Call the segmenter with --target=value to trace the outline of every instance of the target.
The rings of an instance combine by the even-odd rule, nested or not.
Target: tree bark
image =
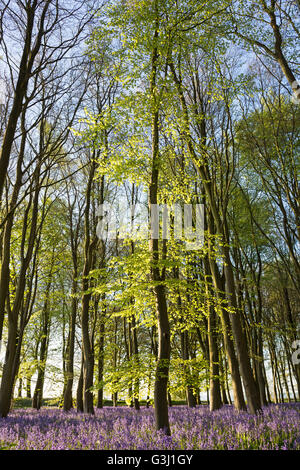
[[[74,358],[75,336],[76,323],[77,311],[77,301],[76,297],[77,289],[77,262],[73,273],[72,290],[72,296],[71,315],[69,329],[67,350],[66,369],[66,382],[64,394],[64,403],[63,405],[64,411],[69,411],[73,406],[72,391],[73,387],[74,371]]]
[[[156,306],[158,337],[158,355],[155,375],[154,394],[155,420],[157,430],[163,430],[166,435],[170,435],[170,429],[168,413],[168,386],[170,351],[170,329],[165,289],[163,275],[162,277],[158,266],[159,258],[159,244],[158,239],[154,238],[151,233],[150,237],[149,246],[152,259],[151,277],[154,284],[154,291]],[[159,54],[158,50],[159,30],[159,21],[157,1],[155,1],[155,30],[153,40],[153,49],[151,65],[151,72],[150,87],[152,103],[154,110],[152,114],[152,158],[151,181],[149,191],[149,204],[150,212],[152,207],[158,203],[159,152],[159,116],[158,105],[159,107],[156,85],[157,71]]]
[[[208,264],[206,260],[205,266],[206,264],[206,278],[205,282],[206,296],[206,310],[208,314],[208,330],[209,352],[210,378],[210,412],[219,409],[222,405],[220,385],[219,372],[219,356],[217,338],[217,322],[216,313],[215,309],[210,300],[211,296],[210,290],[208,284],[207,276],[209,276],[208,268]]]
[[[222,306],[222,302],[225,300],[222,293],[225,289],[224,283],[220,275],[218,267],[215,260],[209,259],[214,286],[221,300],[220,315],[225,349],[228,361],[229,369],[231,374],[234,404],[235,408],[239,411],[246,410],[246,405],[245,403],[240,373],[233,340],[231,336],[231,328],[229,315],[227,309]]]
[[[77,405],[77,412],[82,412],[84,411],[83,400],[83,359],[83,352],[82,354],[81,365],[79,378],[78,380],[76,397]]]
[[[196,397],[193,391],[193,388],[191,382],[191,372],[188,364],[184,364],[183,368],[184,368],[185,379],[187,383],[186,388],[186,398],[188,407],[193,408],[196,406]],[[189,335],[187,330],[181,332],[181,356],[183,361],[185,362],[189,360]]]
[[[97,408],[103,408],[103,385],[99,385],[101,384],[103,380],[104,364],[104,347],[105,327],[105,323],[103,317],[103,313],[100,319],[99,338],[99,343],[98,364],[98,389],[97,404]]]
[[[93,393],[91,389],[93,385],[94,363],[94,350],[92,336],[90,333],[89,320],[90,317],[89,312],[90,307],[91,293],[88,291],[90,286],[88,275],[93,266],[93,257],[96,244],[96,239],[91,241],[90,226],[90,218],[91,196],[93,180],[96,168],[96,164],[93,160],[91,164],[86,194],[86,204],[84,213],[85,223],[84,263],[82,284],[83,290],[82,300],[81,321],[83,352],[84,361],[83,366],[83,397],[84,411],[85,413],[94,414]]]
[[[44,25],[47,12],[51,1],[47,0],[44,4],[43,10],[39,21],[38,30],[35,42],[32,47],[32,36],[35,29],[34,22],[36,14],[36,8],[33,4],[26,7],[26,13],[27,19],[24,42],[21,60],[18,68],[19,72],[15,90],[13,102],[3,140],[0,156],[0,202],[1,202],[3,191],[13,144],[18,121],[22,111],[23,100],[27,90],[29,80],[34,62],[42,43],[42,39],[44,32]]]
[[[32,402],[32,407],[38,410],[41,408],[42,404],[46,362],[48,349],[50,329],[50,291],[52,280],[52,274],[54,257],[54,253],[53,253],[50,270],[49,279],[46,289],[45,294],[45,299],[42,314],[42,324],[40,352],[40,356],[38,366],[38,375],[35,389]]]

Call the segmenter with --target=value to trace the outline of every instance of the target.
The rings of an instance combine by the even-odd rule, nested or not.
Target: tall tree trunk
[[[288,290],[285,285],[282,290],[283,295],[283,299],[286,313],[286,321],[288,325],[288,326],[291,330],[291,336],[293,341],[298,339],[297,336],[297,327],[294,320],[290,302]],[[294,373],[297,385],[299,400],[300,398],[300,364],[292,364],[292,368]]]
[[[229,304],[233,309],[234,313],[230,313],[230,317],[235,340],[238,356],[240,369],[242,376],[249,409],[250,413],[255,414],[261,409],[259,395],[251,367],[245,334],[243,329],[240,315],[237,308],[233,271],[229,253],[228,247],[224,247],[223,251],[225,256],[225,264],[224,268],[226,283],[226,291]]]
[[[19,378],[18,391],[18,398],[22,398],[22,394],[23,382],[22,378]]]
[[[6,130],[4,134],[2,146],[0,153],[0,203],[1,203],[4,186],[16,131],[18,121],[23,109],[23,100],[26,94],[28,85],[35,59],[39,51],[44,34],[44,25],[47,13],[51,0],[45,1],[42,13],[39,19],[39,24],[35,26],[34,23],[36,15],[36,6],[34,3],[26,5],[26,30],[22,54],[18,70],[18,76],[15,88],[12,106],[8,120]],[[33,45],[32,40],[33,34],[36,30],[36,27],[38,27],[36,38]]]
[[[5,313],[5,306],[8,299],[9,291],[10,269],[11,243],[11,235],[13,226],[15,210],[19,194],[22,184],[22,167],[24,156],[26,140],[25,119],[25,112],[22,112],[21,127],[22,135],[19,154],[16,169],[16,178],[10,202],[8,210],[7,220],[4,227],[3,240],[1,248],[1,263],[0,286],[0,345],[2,340],[3,325]]]
[[[77,412],[82,412],[84,411],[83,398],[83,357],[83,352],[82,354],[81,365],[79,378],[78,380],[76,396],[77,408]]]
[[[17,351],[18,335],[17,328],[15,322],[11,322],[8,332],[7,346],[6,349],[5,361],[2,374],[1,386],[0,395],[0,417],[7,417],[9,412],[13,395],[14,381],[15,377],[13,372],[15,367],[15,363],[17,356]]]
[[[239,411],[246,410],[246,406],[245,402],[240,374],[238,362],[235,351],[234,343],[231,334],[231,328],[228,310],[224,307],[222,305],[225,300],[223,294],[225,287],[223,280],[220,275],[218,267],[214,259],[210,259],[210,265],[214,286],[221,301],[220,314],[225,349],[228,361],[228,363],[232,379],[232,384],[234,404],[235,408]]]
[[[112,399],[113,407],[117,407],[118,405],[118,392],[113,392],[112,395]]]
[[[77,262],[73,273],[72,290],[72,296],[71,315],[69,329],[67,349],[66,368],[66,381],[64,393],[64,401],[63,405],[64,411],[69,411],[73,406],[72,391],[73,387],[74,371],[74,359],[75,337],[76,322],[77,312],[77,301],[76,297],[77,289]]]
[[[223,359],[220,351],[219,364],[219,370],[221,379],[220,380],[221,395],[222,403],[225,405],[229,404],[228,398],[227,398],[225,385],[226,381],[226,377],[225,376],[226,372],[224,370],[223,363]]]
[[[196,397],[193,392],[193,388],[191,382],[191,372],[188,364],[189,356],[189,335],[187,330],[183,331],[182,331],[180,335],[181,339],[181,356],[184,362],[187,362],[187,364],[184,364],[183,369],[184,369],[185,379],[187,383],[186,388],[186,395],[187,403],[188,407],[193,408],[196,406]]]
[[[155,421],[157,430],[163,430],[166,435],[170,435],[170,430],[168,412],[168,386],[170,351],[170,330],[165,289],[163,275],[162,277],[158,266],[159,256],[159,244],[158,239],[151,234],[149,243],[149,247],[152,259],[151,279],[155,283],[154,291],[156,306],[158,337],[158,356],[155,376],[154,393]],[[152,158],[151,181],[149,191],[149,205],[150,211],[158,202],[159,153],[159,98],[157,92],[157,84],[156,84],[159,53],[158,51],[159,29],[159,20],[157,0],[155,0],[155,30],[153,40],[153,48],[151,68],[150,90],[151,94],[153,110],[152,117]]]
[[[194,408],[197,402],[196,397],[193,391],[191,371],[188,363],[190,354],[189,347],[189,331],[184,329],[184,318],[180,318],[180,322],[181,330],[180,334],[181,350],[181,357],[183,361],[183,370],[185,378],[186,386],[186,399],[188,407]],[[180,289],[178,289],[177,298],[177,305],[178,315],[181,316],[182,306],[182,301],[180,293]],[[174,267],[173,271],[174,279],[178,279],[176,280],[179,281],[179,269]],[[200,332],[199,330],[200,338],[201,336]]]
[[[7,349],[3,368],[0,391],[0,417],[6,417],[9,411],[10,404],[12,400],[12,396],[16,377],[18,371],[22,338],[25,325],[25,319],[26,311],[21,312],[26,284],[26,277],[29,264],[32,258],[37,231],[38,206],[40,190],[40,181],[41,161],[38,160],[33,179],[35,186],[34,194],[31,196],[26,209],[28,215],[31,207],[31,221],[27,243],[27,251],[25,255],[27,221],[25,216],[23,223],[23,230],[21,244],[22,259],[21,263],[19,276],[12,308],[7,301],[8,311],[8,336]]]
[[[29,375],[26,379],[26,398],[32,399],[31,394],[31,378]]]
[[[254,366],[255,378],[257,383],[260,401],[261,406],[266,406],[267,404],[264,375],[262,370],[263,358],[262,324],[262,302],[260,280],[261,280],[262,268],[261,256],[257,245],[255,245],[257,255],[258,269],[253,269],[251,263],[248,264],[251,272],[253,281],[255,285],[257,296],[252,302],[247,282],[244,282],[244,290],[251,322],[257,325],[257,328],[253,329],[252,339],[250,335],[250,343],[251,355],[254,356],[253,362]],[[246,274],[243,265],[240,251],[236,249],[234,250],[237,266],[237,283],[238,289],[241,285],[239,279],[239,271],[241,272],[241,276],[246,280]],[[241,307],[239,305],[240,310],[241,312]]]
[[[132,348],[131,329],[131,324],[132,323],[128,322],[128,338],[127,335],[127,320],[125,316],[123,319],[123,325],[124,339],[126,354],[128,364],[131,361],[132,357]],[[132,383],[133,379],[131,374],[129,385],[128,388],[128,392],[129,406],[133,408],[133,388]],[[115,362],[116,364],[116,359]]]
[[[129,333],[131,337],[130,345],[131,344],[132,353],[134,366],[134,370],[139,371],[139,352],[137,332],[137,329],[135,315],[134,312],[131,318],[131,327]],[[139,393],[139,376],[134,377],[133,390],[134,403],[134,407],[136,410],[140,410]],[[132,186],[131,197],[131,203],[133,207],[136,202],[136,198],[135,185],[133,182]],[[134,255],[135,248],[133,239],[131,242],[131,254]],[[132,228],[134,224],[134,217],[132,214],[131,221]],[[131,300],[132,305],[134,305],[134,296]]]
[[[219,372],[219,358],[217,338],[217,325],[216,312],[214,307],[211,303],[211,293],[208,284],[207,277],[206,278],[206,301],[208,317],[208,330],[209,352],[210,378],[210,412],[219,409],[222,405],[220,385]],[[206,276],[210,274],[206,271]],[[206,268],[207,270],[207,262],[206,264]]]
[[[83,293],[82,298],[81,321],[83,352],[84,361],[83,366],[83,399],[84,411],[85,413],[94,414],[93,393],[91,389],[93,385],[94,363],[94,350],[92,342],[92,337],[90,333],[90,328],[89,324],[90,316],[89,312],[90,308],[91,293],[89,291],[90,284],[88,277],[89,273],[92,268],[94,251],[96,243],[96,239],[91,241],[90,226],[90,213],[91,201],[92,185],[96,167],[94,159],[91,164],[86,194],[86,203],[84,215],[85,221],[85,234],[84,257],[83,279],[82,281]]]
[[[93,385],[94,359],[94,354],[90,339],[88,328],[88,321],[89,299],[90,296],[85,294],[83,297],[82,308],[82,319],[83,341],[84,358],[83,377],[83,397],[84,411],[85,413],[94,414],[93,393],[91,389]]]
[[[97,404],[97,408],[102,408],[103,406],[103,388],[102,381],[103,383],[104,361],[104,346],[105,328],[105,324],[103,316],[103,311],[100,319],[99,336],[99,342],[98,363],[98,387]]]
[[[51,267],[50,278],[46,288],[44,305],[42,313],[42,334],[40,350],[40,356],[38,366],[38,375],[35,389],[32,402],[32,407],[38,410],[41,408],[42,404],[44,383],[46,362],[47,356],[49,339],[50,327],[50,290],[52,279],[53,258],[52,257]]]
[[[137,334],[136,323],[134,315],[133,314],[131,323],[132,325],[131,331],[132,337],[133,359],[135,366],[135,367],[138,371],[139,368],[139,354],[138,343]],[[136,410],[140,410],[139,393],[139,378],[135,376],[133,385],[134,387],[134,407]]]

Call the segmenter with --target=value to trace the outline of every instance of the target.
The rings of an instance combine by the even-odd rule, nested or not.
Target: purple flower
[[[172,435],[167,437],[162,431],[155,431],[154,409],[143,408],[138,413],[133,409],[122,407],[114,408],[109,406],[97,411],[93,417],[73,410],[67,413],[55,408],[43,408],[39,411],[28,409],[19,409],[12,411],[8,417],[0,420],[0,448],[5,449],[66,450],[70,449],[109,450],[172,450],[217,449],[232,450],[241,449],[290,450],[288,449],[300,450],[300,404],[284,404],[265,407],[261,416],[250,415],[246,412],[236,412],[232,406],[225,406],[212,414],[206,406],[199,406],[193,409],[183,406],[175,406],[168,410]]]

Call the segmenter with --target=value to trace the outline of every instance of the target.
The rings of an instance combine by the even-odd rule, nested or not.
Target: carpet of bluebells
[[[92,450],[200,450],[207,449],[234,450],[238,449],[281,450],[300,449],[300,404],[282,404],[265,407],[261,415],[255,416],[242,412],[238,413],[229,405],[215,412],[210,412],[207,406],[199,406],[195,409],[190,409],[184,406],[173,406],[169,412],[172,436],[168,437],[161,432],[155,431],[153,408],[143,408],[139,411],[129,408],[121,407],[117,408],[109,407],[99,410],[92,416],[71,411],[67,413],[57,408],[43,408],[39,411],[28,409],[17,409],[12,411],[7,418],[0,419],[0,449],[35,450],[67,450],[71,449]]]

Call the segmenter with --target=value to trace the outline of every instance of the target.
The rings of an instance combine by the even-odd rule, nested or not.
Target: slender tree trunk
[[[196,398],[193,392],[192,384],[190,383],[191,381],[191,372],[188,364],[184,364],[184,369],[185,379],[187,383],[186,388],[186,395],[187,403],[188,407],[193,408],[196,406]],[[185,362],[189,360],[189,335],[187,330],[181,332],[181,353],[183,361]]]
[[[112,397],[113,407],[117,407],[118,405],[118,392],[113,392]]]
[[[222,355],[219,359],[219,364],[220,378],[221,376],[220,383],[221,393],[222,403],[225,405],[229,404],[229,402],[226,393],[225,383],[226,381],[225,374],[223,366],[223,360]]]
[[[92,268],[93,253],[96,245],[96,238],[91,242],[90,227],[90,214],[92,185],[96,168],[96,164],[92,160],[86,194],[86,203],[84,216],[85,218],[85,229],[84,262],[82,286],[83,290],[81,316],[82,341],[83,347],[83,355],[84,359],[83,368],[83,397],[84,411],[85,413],[94,414],[93,393],[91,389],[93,386],[94,362],[94,350],[91,337],[89,324],[90,316],[89,312],[90,308],[91,293],[88,291],[90,286],[88,277],[89,273]]]
[[[207,308],[208,314],[208,329],[209,351],[210,377],[210,412],[221,408],[222,404],[220,387],[219,370],[219,359],[216,328],[217,326],[216,317],[216,313],[214,307],[209,300],[210,294],[208,286],[206,281]]]
[[[127,336],[127,320],[125,316],[123,319],[123,324],[124,340],[126,353],[127,361],[130,362],[132,358],[132,349],[131,330],[131,324],[132,323],[128,322],[128,339]],[[128,390],[129,405],[132,409],[133,405],[133,385],[132,387],[133,378],[131,374]],[[115,365],[116,363],[116,358],[115,360]]]
[[[159,257],[159,242],[151,233],[149,245],[152,261],[151,277],[155,284],[154,289],[158,327],[158,357],[155,377],[154,394],[155,420],[157,430],[163,430],[166,435],[170,435],[170,430],[168,414],[168,386],[170,351],[170,328],[168,314],[164,280],[160,273],[158,265]],[[150,211],[158,202],[159,153],[159,98],[157,94],[156,83],[158,62],[159,54],[158,50],[159,30],[159,21],[157,1],[155,0],[155,30],[153,40],[153,48],[151,70],[150,88],[152,100],[152,105],[154,109],[152,116],[152,160],[151,181],[149,191],[149,201]]]
[[[288,384],[285,372],[285,366],[283,358],[282,359],[280,363],[281,373],[283,380],[285,390],[288,402],[290,403],[291,401],[291,399]]]
[[[226,308],[220,306],[220,314],[224,343],[230,371],[232,378],[232,384],[234,404],[235,408],[239,411],[246,410],[246,405],[245,403],[240,373],[233,340],[231,336],[231,328],[229,314]],[[220,298],[221,303],[225,301],[224,296],[220,293],[225,290],[225,286],[222,280],[216,262],[210,258],[210,264],[213,281]]]
[[[155,286],[156,308],[158,320],[158,356],[156,372],[155,376],[154,395],[155,416],[157,429],[163,429],[168,436],[170,433],[168,414],[168,407],[167,390],[169,370],[170,350],[170,329],[168,317],[166,298],[164,286],[160,284]],[[156,271],[153,275],[153,280],[156,281],[159,279]]]
[[[32,398],[31,395],[31,377],[28,376],[26,379],[26,397],[30,399]]]
[[[267,378],[266,371],[264,366],[264,362],[262,367],[264,378],[264,379],[266,386],[266,392],[268,404],[272,403],[271,395],[270,392]]]
[[[228,380],[228,369],[227,365],[226,358],[224,358],[225,368],[225,381],[226,389],[228,400],[230,405],[232,405],[231,393],[230,392]]]
[[[2,339],[3,325],[5,313],[5,305],[8,299],[9,291],[10,269],[11,237],[13,226],[16,203],[17,203],[18,197],[22,184],[22,167],[24,156],[26,140],[25,121],[25,112],[22,113],[21,126],[22,136],[16,170],[16,178],[8,210],[8,216],[4,228],[3,239],[3,243],[1,243],[1,263],[0,286],[0,344]]]
[[[23,383],[22,378],[19,378],[18,391],[18,398],[22,398],[22,391]]]
[[[39,51],[44,33],[44,25],[47,12],[51,1],[49,0],[44,2],[43,11],[39,20],[38,31],[34,44],[32,44],[32,37],[35,30],[34,22],[36,14],[36,6],[32,5],[26,6],[26,31],[21,59],[18,70],[19,69],[12,106],[8,120],[6,130],[4,134],[2,146],[0,153],[0,203],[1,201],[9,163],[18,122],[20,116],[23,108],[23,100],[25,96],[35,59]]]
[[[297,328],[293,317],[289,296],[288,289],[284,286],[282,290],[283,295],[283,299],[286,313],[286,320],[288,325],[291,330],[291,334],[292,338],[293,341],[298,339],[297,336]],[[299,400],[300,398],[300,364],[292,364],[292,368],[294,373],[297,385]],[[287,356],[289,356],[289,354],[287,351]]]
[[[81,362],[81,366],[80,373],[77,386],[76,400],[77,402],[77,412],[84,412],[83,399],[83,358],[82,356]]]
[[[252,303],[248,287],[247,282],[244,282],[244,289],[251,321],[258,326],[253,330],[252,341],[249,348],[251,350],[254,357],[253,361],[255,374],[255,378],[257,383],[261,406],[267,406],[264,375],[262,369],[263,359],[262,320],[262,303],[260,282],[262,270],[262,265],[260,253],[258,247],[255,245],[258,263],[258,269],[256,273],[250,263],[250,269],[257,294],[256,298]],[[242,264],[241,256],[238,250],[235,250],[237,263],[237,271],[240,271],[243,278],[246,278],[245,270]],[[238,286],[241,284],[238,279]]]
[[[205,282],[205,293],[206,297],[205,300],[208,317],[208,333],[209,355],[210,379],[210,410],[213,411],[219,409],[222,405],[219,372],[219,358],[217,334],[217,319],[215,307],[212,303],[211,298],[212,296],[209,284],[211,281],[211,273],[209,263],[207,257],[204,260]]]
[[[28,248],[26,254],[22,259],[19,276],[14,299],[13,306],[8,305],[8,339],[4,365],[2,375],[0,393],[0,417],[6,417],[9,411],[10,404],[13,397],[12,395],[16,377],[18,371],[20,355],[24,324],[24,316],[20,314],[26,286],[26,276],[28,267],[32,257],[36,234],[38,210],[38,200],[40,191],[39,180],[41,166],[39,161],[35,170],[34,181],[36,185],[32,203],[32,198],[26,207],[28,212],[32,204],[32,214],[30,229],[27,244]],[[25,243],[25,233],[26,221],[24,218],[23,227],[23,231],[21,245],[21,251],[24,255]]]
[[[238,354],[239,364],[242,376],[249,409],[250,413],[255,414],[261,409],[259,395],[252,371],[246,339],[243,329],[240,314],[237,309],[234,280],[233,272],[228,247],[223,247],[225,259],[225,264],[224,268],[226,283],[226,291],[228,300],[234,311],[230,316],[233,331]]]
[[[88,316],[90,295],[84,294],[82,304],[82,319],[83,341],[84,356],[83,379],[83,397],[84,411],[85,413],[94,414],[93,397],[93,393],[91,389],[93,385],[94,359],[93,349],[90,340],[88,329]]]
[[[73,406],[73,401],[72,394],[74,374],[74,359],[75,337],[76,322],[77,312],[77,301],[76,297],[77,289],[77,266],[76,266],[73,273],[72,292],[72,296],[71,315],[69,329],[67,350],[66,369],[66,383],[64,393],[64,401],[63,405],[64,411],[69,411]]]
[[[132,326],[131,330],[132,336],[133,358],[134,362],[135,365],[137,370],[139,369],[139,354],[138,343],[137,334],[136,323],[134,315],[132,317]],[[135,377],[134,380],[134,407],[137,411],[140,410],[139,395],[139,379]]]
[[[299,85],[296,82],[296,78],[283,52],[282,47],[283,40],[277,20],[275,12],[272,8],[264,8],[264,9],[270,18],[270,24],[273,30],[275,41],[275,57],[277,61],[280,66],[282,71],[289,83],[292,89],[299,89]]]
[[[196,406],[196,397],[193,392],[191,371],[188,363],[190,354],[189,353],[189,334],[188,330],[181,330],[180,336],[181,344],[181,357],[183,361],[183,370],[185,378],[186,386],[186,399],[188,407],[192,408]],[[182,307],[182,302],[180,292],[178,288],[177,303],[178,315],[182,314],[181,313]],[[175,268],[173,269],[174,279],[179,280],[179,270]],[[180,320],[181,328],[184,328],[184,320],[182,317]]]
[[[295,390],[293,381],[293,377],[291,365],[290,354],[287,342],[285,340],[284,342],[284,346],[287,359],[288,370],[289,374],[289,380],[295,403],[297,400],[297,398]]]
[[[32,402],[32,407],[38,410],[41,408],[42,404],[44,383],[47,354],[48,348],[50,328],[50,299],[49,299],[51,283],[52,271],[53,264],[51,266],[51,272],[49,282],[48,282],[45,294],[45,300],[42,315],[42,336],[40,350],[40,355],[38,367],[38,375],[35,389]],[[54,262],[52,257],[52,263]]]
[[[98,364],[98,389],[97,404],[97,408],[103,408],[103,386],[102,384],[103,380],[104,364],[104,346],[105,328],[105,324],[103,316],[103,312],[100,319],[99,338],[99,343]]]
[[[262,362],[263,358],[263,353],[260,343],[259,345],[260,357],[261,359],[255,361],[255,366],[257,381],[259,389],[260,400],[261,406],[267,406],[268,403],[266,393],[266,385],[263,370],[263,366]]]

